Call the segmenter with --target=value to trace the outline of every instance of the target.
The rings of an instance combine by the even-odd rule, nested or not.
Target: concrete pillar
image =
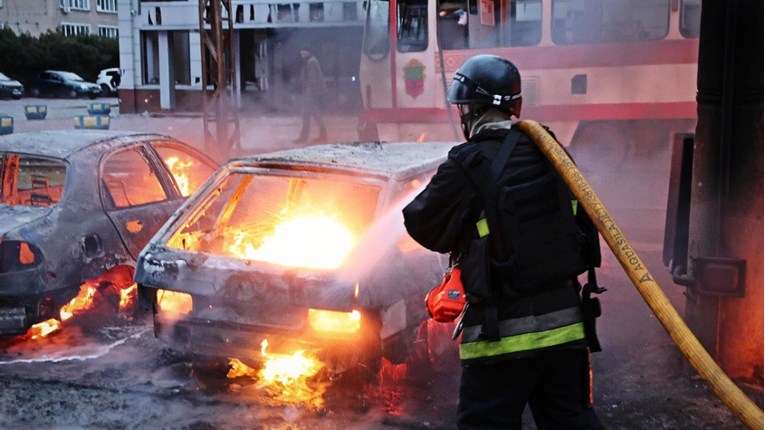
[[[702,7],[698,81],[698,119],[693,157],[691,204],[689,227],[689,265],[696,283],[687,296],[685,320],[705,347],[731,377],[762,386],[763,370],[763,63],[763,3],[758,1],[724,0],[704,0]],[[708,259],[744,261],[745,268],[739,277],[713,275],[732,271],[698,269],[701,262]],[[729,295],[726,289],[742,276],[745,281],[743,290]],[[721,288],[721,292],[705,292],[701,285],[706,284]]]
[[[170,110],[175,108],[175,76],[173,63],[174,51],[174,46],[172,42],[172,33],[167,31],[158,31],[159,65],[160,101],[160,108]]]

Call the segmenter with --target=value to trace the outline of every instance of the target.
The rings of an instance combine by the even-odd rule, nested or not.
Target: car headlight
[[[170,312],[178,314],[189,314],[193,308],[193,301],[192,296],[186,293],[168,290],[157,289],[156,294],[156,302],[159,309],[164,312]]]
[[[361,326],[361,315],[359,311],[355,310],[351,312],[344,312],[312,309],[308,309],[308,323],[313,330],[321,332],[336,333],[355,333],[359,331]]]

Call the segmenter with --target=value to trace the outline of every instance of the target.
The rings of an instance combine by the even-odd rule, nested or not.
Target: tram
[[[617,165],[629,155],[668,147],[673,133],[691,131],[695,127],[696,107],[695,97],[701,0],[367,0],[359,75],[363,109],[359,117],[359,135],[362,140],[462,140],[457,112],[446,103],[445,95],[455,71],[464,60],[478,53],[496,54],[511,60],[519,69],[522,77],[523,117],[537,120],[551,126],[562,143],[576,150],[586,147],[599,157],[598,162]]]

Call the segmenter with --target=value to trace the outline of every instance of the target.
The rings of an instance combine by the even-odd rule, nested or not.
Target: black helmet
[[[451,104],[493,107],[506,111],[516,116],[520,115],[522,101],[521,94],[521,79],[518,69],[510,61],[495,55],[476,55],[466,60],[457,71],[450,87],[447,99]]]

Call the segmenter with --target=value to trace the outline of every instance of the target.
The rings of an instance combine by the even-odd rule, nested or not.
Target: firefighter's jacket
[[[570,280],[562,279],[537,290],[509,297],[501,293],[503,281],[494,276],[491,282],[494,295],[469,305],[463,318],[463,329],[460,346],[460,356],[464,363],[495,360],[532,355],[539,350],[555,348],[586,348],[585,334],[578,290]],[[482,197],[463,169],[454,159],[456,154],[459,158],[474,156],[480,145],[489,145],[485,153],[496,153],[512,124],[508,121],[492,123],[479,129],[469,142],[452,148],[449,159],[440,166],[428,185],[403,211],[406,228],[413,239],[428,249],[443,253],[459,253],[466,242],[476,235],[476,223],[483,208]],[[526,136],[521,136],[504,169],[511,169],[526,161],[540,162],[544,156]],[[489,168],[491,160],[477,154],[471,163],[476,168]],[[490,246],[491,252],[495,252],[495,246]]]

